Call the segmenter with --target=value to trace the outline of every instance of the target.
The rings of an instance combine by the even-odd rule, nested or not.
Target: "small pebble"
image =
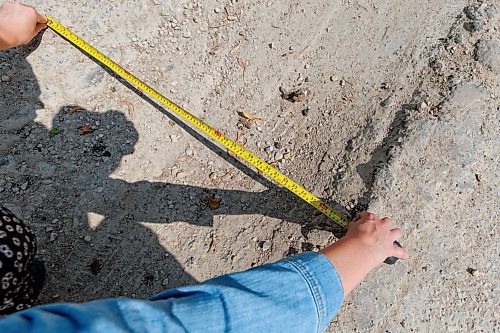
[[[417,105],[417,110],[421,111],[424,110],[428,108],[428,106],[426,102],[421,102],[421,103]]]
[[[54,242],[57,238],[57,233],[53,232],[50,234],[50,242]]]
[[[186,149],[186,154],[191,157],[192,156],[194,155],[194,151],[192,149],[188,149],[187,151]]]
[[[460,44],[462,44],[464,42],[464,38],[462,34],[458,33],[454,36],[454,38],[453,39],[455,43]]]
[[[172,134],[172,135],[169,136],[170,139],[172,143],[174,143],[178,142],[178,140],[177,136]]]
[[[217,7],[214,9],[215,14],[216,13],[220,13],[221,11],[221,9]]]
[[[5,75],[1,77],[1,81],[4,82],[10,82],[11,80],[10,76]]]
[[[190,38],[191,36],[191,35],[190,31],[184,31],[182,34],[183,37],[186,38]]]
[[[166,279],[163,279],[161,283],[163,287],[164,286],[168,286],[169,282],[169,278],[164,278]]]
[[[84,237],[84,241],[88,243],[92,241],[92,237],[88,235]]]
[[[308,108],[304,108],[306,109],[303,109],[301,113],[302,113],[303,116],[308,116],[310,109]]]
[[[292,159],[291,158],[291,153],[287,152],[288,153],[283,154],[283,159],[288,160]]]

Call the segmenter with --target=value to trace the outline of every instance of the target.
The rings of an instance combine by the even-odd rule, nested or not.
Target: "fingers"
[[[367,221],[370,220],[375,220],[379,218],[374,214],[366,211],[362,211],[364,212],[359,213],[354,221],[363,220]]]
[[[406,249],[403,248],[394,244],[394,242],[402,237],[402,230],[399,228],[395,228],[397,229],[392,229],[390,232],[391,235],[390,240],[392,242],[392,246],[391,251],[393,252],[393,256],[405,260],[409,258],[409,255]]]
[[[391,241],[395,241],[401,238],[402,236],[402,230],[399,228],[395,228],[397,229],[393,229],[390,231],[391,235]]]
[[[37,12],[36,11],[37,19],[37,23],[42,24],[46,24],[48,21],[46,17],[42,15]]]
[[[409,257],[409,255],[406,249],[400,247],[395,245],[393,245],[392,248],[392,256],[394,256],[400,259],[407,260]]]
[[[44,23],[37,23],[36,27],[35,28],[35,35],[39,33],[41,31],[47,27],[48,26]]]

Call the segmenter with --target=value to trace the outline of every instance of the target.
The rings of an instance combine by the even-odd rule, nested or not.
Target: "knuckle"
[[[381,220],[384,222],[388,223],[392,223],[392,221],[389,217],[385,217]]]

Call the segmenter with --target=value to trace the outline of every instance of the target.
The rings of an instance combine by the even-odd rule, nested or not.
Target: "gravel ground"
[[[417,2],[400,1],[236,1],[66,1],[64,6],[53,0],[28,2],[54,17],[154,87],[242,144],[348,215],[365,208],[390,217],[406,231],[402,242],[412,254],[411,260],[377,268],[347,300],[344,307],[329,328],[329,332],[500,332],[498,312],[498,250],[499,186],[500,3],[458,0]],[[163,289],[180,286],[318,248],[335,241],[338,229],[304,203],[242,164],[164,111],[136,94],[49,30],[34,45],[0,53],[0,201],[34,227],[50,277],[39,302],[80,301],[119,295],[145,297]],[[240,116],[244,111],[262,119],[249,121]]]

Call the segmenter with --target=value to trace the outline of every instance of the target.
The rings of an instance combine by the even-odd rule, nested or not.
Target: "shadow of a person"
[[[110,297],[133,293],[141,298],[167,288],[196,282],[158,241],[157,235],[139,222],[166,223],[181,221],[200,226],[211,226],[214,215],[259,214],[301,224],[314,211],[285,190],[275,187],[260,193],[229,190],[209,190],[201,187],[143,181],[132,183],[109,177],[124,156],[132,153],[139,134],[120,111],[95,112],[83,111],[71,113],[68,107],[62,108],[53,121],[53,130],[49,131],[42,125],[34,121],[37,109],[44,107],[39,99],[40,89],[29,64],[19,51],[0,52],[0,70],[12,79],[2,85],[0,104],[0,174],[2,178],[0,199],[32,225],[39,238],[39,247],[46,258],[49,268],[48,284],[40,302],[52,302],[51,296],[57,294],[62,301],[82,301],[99,297]],[[211,210],[206,203],[209,194],[219,197],[223,203],[219,209]],[[98,214],[103,220],[95,227],[88,218],[89,214]],[[79,129],[87,124],[95,130],[88,135],[80,135]],[[91,233],[92,240],[82,238]],[[168,283],[159,284],[168,277]]]
[[[48,253],[57,253],[61,244],[70,251],[51,261],[55,263],[53,280],[57,280],[53,292],[63,295],[59,285],[66,285],[72,291],[63,297],[81,301],[93,297],[110,297],[132,292],[138,296],[147,296],[166,287],[173,287],[194,282],[177,261],[168,255],[157,239],[157,235],[141,224],[142,222],[159,223],[184,222],[199,226],[212,226],[214,215],[235,215],[258,214],[298,223],[306,220],[307,211],[300,207],[301,214],[297,210],[297,200],[285,190],[277,188],[260,192],[214,189],[161,182],[142,181],[131,183],[123,180],[110,178],[110,174],[116,169],[124,156],[133,153],[133,148],[138,139],[138,135],[133,125],[121,112],[113,111],[98,113],[84,110],[71,114],[71,107],[64,107],[54,119],[53,126],[60,133],[51,139],[46,136],[45,144],[58,154],[47,156],[48,165],[58,165],[57,180],[48,185],[41,183],[38,189],[40,198],[45,193],[65,193],[57,197],[57,204],[63,216],[73,217],[74,222],[64,226],[64,233],[59,235],[56,243],[47,245]],[[208,195],[220,198],[222,202],[220,208],[212,209],[207,203]],[[103,219],[90,230],[89,214],[96,214]],[[81,135],[79,128],[90,126],[94,131],[86,135]],[[92,244],[88,244],[78,236],[92,234]],[[165,277],[170,282],[166,285],[158,285]],[[100,286],[107,286],[105,291]]]

